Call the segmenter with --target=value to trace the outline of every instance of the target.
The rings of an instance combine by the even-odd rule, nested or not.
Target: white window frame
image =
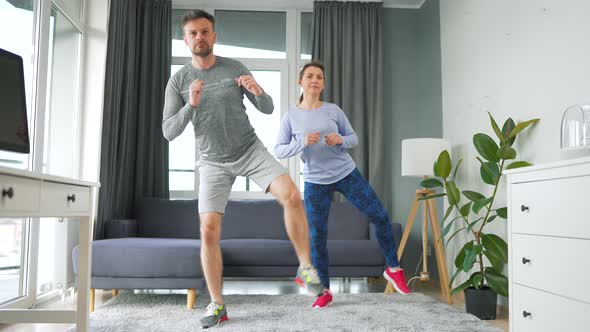
[[[286,59],[239,58],[234,58],[241,62],[251,71],[281,71],[281,105],[275,105],[275,110],[280,112],[281,117],[286,113],[290,105],[294,105],[297,101],[298,95],[298,88],[297,81],[299,69],[303,63],[308,61],[300,59],[301,42],[301,12],[311,12],[311,9],[307,8],[292,9],[286,8],[266,8],[238,6],[234,7],[201,8],[214,15],[216,10],[229,10],[275,12],[282,12],[286,13]],[[281,160],[281,164],[287,168],[292,179],[298,188],[300,180],[299,169],[300,160],[298,155],[285,160]],[[198,197],[199,179],[197,172],[195,170],[195,183],[193,191],[181,190],[170,190],[170,197],[176,199],[192,199]],[[232,191],[230,195],[230,199],[273,199],[272,195],[261,192]],[[191,61],[191,57],[176,57],[172,56],[172,65],[183,65]],[[195,9],[198,5],[194,8],[185,6],[175,6],[174,9]],[[304,188],[299,188],[301,192]],[[279,126],[279,122],[275,125]]]

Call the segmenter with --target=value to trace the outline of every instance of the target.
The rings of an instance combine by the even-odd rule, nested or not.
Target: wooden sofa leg
[[[118,289],[112,289],[112,296],[114,297],[118,295]]]
[[[89,310],[90,312],[94,312],[95,308],[95,290],[96,289],[92,288],[90,290],[90,301],[89,299],[90,305],[89,303],[90,307]]]
[[[187,307],[190,311],[191,310],[193,309],[196,302],[196,289],[192,288],[190,289],[188,289],[187,298]]]

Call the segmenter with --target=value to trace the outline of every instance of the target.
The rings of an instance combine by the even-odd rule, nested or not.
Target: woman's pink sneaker
[[[388,281],[392,283],[397,292],[404,295],[411,293],[411,292],[406,282],[403,269],[400,268],[392,272],[390,267],[387,267],[383,274],[383,275]]]
[[[319,295],[316,300],[311,307],[316,308],[322,308],[326,307],[330,304],[332,303],[333,298],[331,293],[329,290],[325,290],[323,294],[324,295]]]

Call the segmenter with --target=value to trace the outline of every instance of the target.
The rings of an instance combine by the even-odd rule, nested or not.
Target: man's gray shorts
[[[237,176],[247,176],[266,192],[274,179],[288,172],[268,151],[262,143],[256,143],[247,150],[238,160],[231,162],[218,162],[202,160],[198,162],[198,168],[200,179],[198,201],[199,213],[214,212],[225,213],[225,208],[234,182]]]

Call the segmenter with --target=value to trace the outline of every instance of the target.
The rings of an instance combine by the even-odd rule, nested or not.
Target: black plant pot
[[[474,315],[482,320],[496,320],[497,294],[492,290],[488,287],[477,289],[471,287],[464,290],[466,311],[469,313]]]

